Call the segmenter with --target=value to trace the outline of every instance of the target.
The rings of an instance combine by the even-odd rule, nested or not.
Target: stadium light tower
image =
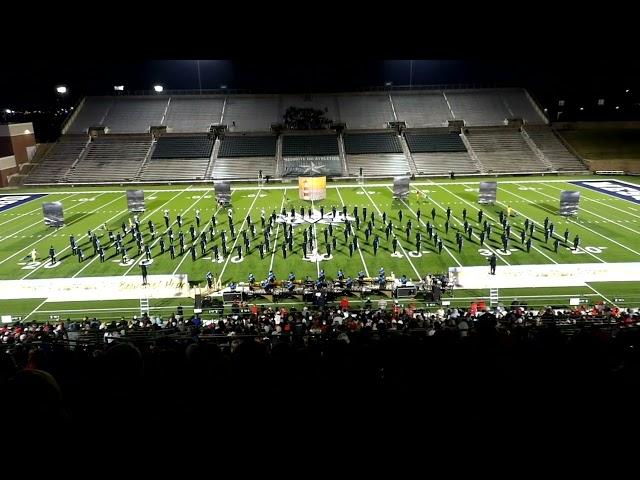
[[[56,88],[56,92],[61,95],[63,95],[67,93],[68,91],[67,87],[62,85],[57,87]]]
[[[163,92],[164,89],[162,85],[155,85],[153,88],[156,93],[160,93]]]
[[[124,91],[124,85],[117,85],[113,87],[115,91]]]

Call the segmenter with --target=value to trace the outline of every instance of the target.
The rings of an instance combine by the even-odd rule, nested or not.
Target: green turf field
[[[149,275],[187,273],[190,281],[204,282],[208,270],[227,283],[232,280],[243,283],[251,272],[260,282],[272,268],[278,279],[284,279],[293,270],[299,279],[308,275],[315,279],[321,267],[332,279],[340,268],[354,278],[360,270],[376,277],[379,268],[414,279],[429,273],[446,273],[449,267],[487,265],[487,255],[498,253],[498,266],[507,265],[632,262],[640,260],[640,204],[567,183],[576,177],[544,177],[499,178],[498,203],[492,206],[480,206],[477,202],[478,179],[415,181],[407,201],[393,200],[390,181],[371,182],[366,185],[329,183],[325,201],[315,203],[299,201],[297,183],[268,185],[263,188],[248,184],[235,186],[232,195],[233,221],[237,234],[236,241],[231,239],[226,210],[217,208],[213,188],[204,185],[144,186],[146,210],[140,217],[145,242],[152,245],[153,262],[149,267]],[[105,230],[99,228],[106,223],[115,234],[130,217],[124,187],[62,187],[53,188],[25,188],[3,191],[1,194],[42,193],[46,196],[0,212],[0,280],[35,279],[69,277],[96,277],[118,275],[140,277],[137,248],[130,234],[125,239],[129,254],[137,260],[132,266],[122,266]],[[294,208],[298,213],[302,205],[330,214],[332,204],[341,211],[343,205],[348,205],[348,215],[356,205],[362,218],[364,208],[375,216],[373,236],[366,242],[364,231],[366,223],[362,221],[358,232],[359,247],[350,257],[341,224],[334,226],[337,248],[329,259],[311,261],[302,259],[302,231],[309,223],[294,227],[293,251],[284,258],[281,248],[284,228],[276,223],[271,238],[271,248],[261,261],[257,247],[263,238],[260,217],[261,210],[268,214]],[[0,314],[25,315],[41,320],[58,311],[61,316],[83,317],[82,310],[88,308],[97,316],[116,316],[132,314],[139,308],[136,300],[99,302],[47,302],[45,291],[36,300],[0,300]],[[594,300],[602,298],[625,297],[623,306],[640,304],[640,285],[621,278],[621,283],[594,284],[573,288],[501,290],[505,304],[515,297],[528,300],[529,304],[566,304],[569,297],[580,296]],[[191,244],[189,228],[195,221],[195,210],[200,210],[201,226],[197,231],[208,229],[212,216],[216,214],[216,234],[203,257],[196,241],[197,259],[193,261],[190,254],[179,255],[177,215],[182,214],[186,247]],[[579,217],[567,219],[557,215],[560,190],[580,190],[582,197]],[[545,243],[540,224],[548,216],[560,237],[569,228],[569,244],[578,233],[581,247],[576,251],[561,242],[558,253],[554,252],[552,239]],[[41,205],[45,201],[61,201],[64,207],[66,226],[56,230],[44,226]],[[160,254],[158,239],[166,230],[163,215],[165,209],[169,210],[175,237],[177,256],[173,261],[167,252]],[[512,234],[508,252],[502,251],[498,214],[508,206],[513,207]],[[247,229],[247,214],[256,225],[256,238],[251,240],[250,254],[238,258],[234,247],[242,244],[241,231]],[[477,213],[481,207],[494,230],[490,240],[480,247]],[[525,217],[536,222],[531,251],[527,253],[519,238]],[[391,255],[391,238],[386,240],[381,217],[384,211],[393,223],[399,243],[396,256]],[[220,233],[226,231],[228,245],[233,254],[216,263],[211,260],[211,247],[216,243],[221,250]],[[470,239],[467,235],[461,252],[455,242],[456,232],[462,229],[462,209],[467,209],[467,218],[474,231]],[[88,230],[96,231],[106,249],[106,262],[101,264],[87,237]],[[454,303],[467,304],[472,298],[488,297],[488,291],[457,290]],[[191,305],[192,299],[151,302],[158,313],[169,312],[178,304]],[[441,254],[429,239],[425,225],[429,220],[445,243]],[[73,234],[86,254],[82,263],[70,253],[69,236]],[[324,234],[327,224],[317,223],[311,225],[317,236],[320,253],[326,253]],[[50,246],[56,249],[59,265],[50,269],[46,257]],[[444,230],[447,206],[453,209],[448,234]],[[156,226],[156,239],[151,240],[147,223],[151,219]],[[380,248],[374,256],[372,241],[376,234],[380,236]],[[404,228],[409,218],[414,225],[408,240]],[[36,249],[39,260],[35,265],[30,263],[31,249]],[[423,236],[420,251],[416,251],[416,232]],[[418,208],[421,212],[421,222],[415,217]],[[636,183],[632,177],[624,177],[624,181]],[[436,214],[435,221],[430,217],[433,208]],[[582,177],[589,180],[601,180],[597,177]]]

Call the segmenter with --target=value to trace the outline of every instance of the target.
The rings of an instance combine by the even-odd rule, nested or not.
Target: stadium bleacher
[[[218,154],[218,158],[242,157],[271,157],[276,155],[276,145],[277,137],[274,135],[225,135],[221,142],[220,152]]]
[[[391,96],[396,114],[399,121],[404,121],[409,128],[430,127],[439,127],[447,124],[448,121],[454,119],[451,113],[441,90],[436,92],[414,93],[393,93]]]
[[[149,133],[149,127],[162,124],[163,118],[169,102],[169,98],[139,97],[121,97],[116,99],[107,114],[102,124],[108,128],[108,132],[112,134],[145,133]]]
[[[512,172],[545,171],[550,170],[536,155],[527,143],[521,133],[515,128],[504,127],[500,128],[483,128],[469,129],[466,135],[472,148],[482,165],[485,172]]]
[[[167,126],[168,132],[179,133],[185,133],[208,132],[211,125],[220,123],[221,121],[224,102],[224,97],[183,97],[175,96],[171,98],[163,124]]]
[[[150,126],[165,125],[168,131],[153,147],[151,157],[143,155],[134,177],[153,180],[196,179],[218,174],[226,178],[254,178],[259,169],[266,175],[279,175],[299,170],[294,164],[305,165],[311,156],[335,174],[334,163],[336,156],[344,173],[356,174],[362,166],[367,175],[391,175],[402,172],[442,174],[452,170],[459,172],[497,172],[567,170],[585,170],[582,162],[572,154],[547,125],[547,120],[524,89],[436,90],[340,94],[296,95],[192,95],[87,97],[70,119],[58,144],[30,174],[26,183],[77,181],[87,181],[91,176],[91,162],[95,161],[93,181],[128,178],[135,166],[127,160],[110,157],[103,144],[127,154],[131,140],[119,134],[148,134]],[[271,133],[272,124],[282,123],[284,113],[290,106],[320,110],[327,119],[347,125],[343,136],[320,132],[299,134],[287,131],[280,136]],[[227,134],[219,140],[219,152],[212,154],[212,140],[204,140],[203,151],[180,135],[171,140],[173,134],[203,134],[216,124],[227,125]],[[85,133],[90,126],[105,126],[109,139],[102,138],[84,152],[82,140],[70,138],[72,134]],[[470,129],[468,139],[449,135],[445,126],[452,120],[463,120]],[[407,129],[403,138],[387,130],[390,121],[405,122]],[[524,124],[524,132],[505,127],[505,120],[521,118]],[[140,159],[139,144],[134,141],[133,158]],[[159,158],[176,160],[159,164]],[[264,168],[255,165],[265,160]],[[181,162],[190,157],[192,162]]]
[[[66,179],[70,182],[95,182],[97,178],[101,181],[127,181],[135,178],[149,152],[152,141],[151,136],[117,136],[106,135],[95,138],[88,146],[78,162],[67,175]]]
[[[338,101],[340,116],[340,121],[346,124],[347,128],[352,129],[382,129],[387,127],[388,122],[396,121],[388,94],[371,94],[369,95],[344,95],[338,96]]]
[[[398,135],[392,132],[386,133],[345,133],[344,139],[345,153],[350,154],[395,153],[402,153],[402,147]]]
[[[74,117],[72,122],[68,127],[65,133],[70,134],[86,134],[89,128],[102,125],[107,114],[114,102],[114,97],[87,97]]]
[[[477,172],[478,168],[469,155],[466,148],[459,134],[449,132],[443,129],[428,132],[410,131],[405,132],[405,137],[417,170],[418,174],[446,174],[451,171],[459,173],[472,173]]]
[[[155,159],[158,158],[209,158],[212,152],[214,140],[207,135],[203,135],[197,136],[190,135],[186,136],[163,136],[159,138],[151,157]]]
[[[64,176],[72,165],[80,156],[89,142],[89,137],[86,135],[63,135],[49,151],[46,156],[30,173],[28,179],[28,183],[55,183],[63,180]]]
[[[279,97],[275,96],[269,96],[255,97],[231,96],[227,97],[222,118],[222,123],[227,125],[230,132],[241,131],[269,131],[271,125],[281,121],[281,117],[278,116],[279,108]]]
[[[531,139],[556,169],[570,171],[580,171],[588,169],[582,162],[565,147],[550,127],[545,125],[527,125],[525,129]]]
[[[330,156],[339,154],[337,139],[336,135],[283,135],[283,156],[321,156],[325,155]]]

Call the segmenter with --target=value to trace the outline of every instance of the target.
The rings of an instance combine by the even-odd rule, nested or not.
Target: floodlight
[[[123,91],[124,89],[124,85],[116,85],[115,87],[114,85],[114,90],[117,91]]]
[[[580,107],[579,110],[582,111],[585,109],[582,107]]]
[[[159,85],[156,85],[153,87],[154,91],[159,93],[163,91],[163,86]]]
[[[618,109],[621,107],[617,106],[615,108],[616,110],[620,110]]]
[[[13,113],[11,109],[5,109],[5,113],[9,114]]]
[[[67,87],[65,86],[57,86],[56,89],[57,93],[62,94],[68,93],[67,92]]]

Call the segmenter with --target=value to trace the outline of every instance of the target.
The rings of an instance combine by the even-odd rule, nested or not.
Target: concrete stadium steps
[[[403,175],[412,171],[407,160],[403,154],[369,154],[367,155],[348,155],[346,157],[349,175],[354,176],[359,176],[359,167],[362,167],[365,176],[390,176]]]
[[[216,124],[220,123],[224,101],[224,97],[186,97],[172,96],[163,124],[167,126],[168,133],[185,133],[208,132],[211,124]]]
[[[279,97],[275,96],[257,97],[253,97],[231,96],[227,97],[226,106],[222,123],[227,125],[230,132],[243,131],[269,131],[273,123],[282,123],[282,118],[278,116],[279,108]]]
[[[451,171],[458,173],[474,173],[479,171],[467,152],[431,152],[429,153],[412,153],[412,157],[417,169],[418,174],[430,175],[431,174],[447,174]]]
[[[512,116],[509,112],[498,92],[460,92],[452,91],[445,93],[456,119],[460,119],[464,120],[466,125],[477,126],[495,126],[503,124],[504,120]]]
[[[98,126],[103,124],[103,120],[115,101],[115,97],[87,97],[80,110],[76,115],[72,123],[68,128],[66,134],[83,134],[87,133],[89,127]]]
[[[114,136],[100,136],[90,143],[83,157],[69,173],[66,179],[69,182],[123,181],[134,179],[150,149],[152,141],[150,136],[140,137]]]
[[[176,158],[168,159],[150,158],[143,167],[140,176],[140,180],[147,181],[156,180],[160,181],[187,180],[205,179],[207,169],[209,162],[209,157],[205,158],[184,158],[180,159]]]
[[[118,97],[112,106],[102,124],[107,126],[109,134],[148,133],[150,126],[161,125],[162,120],[169,101],[167,97],[156,98],[152,97]]]
[[[519,131],[513,128],[487,128],[485,129],[470,129],[466,136],[485,172],[504,172],[547,171],[548,167],[541,161],[531,149]]]
[[[440,127],[447,124],[453,118],[442,92],[438,91],[436,92],[414,93],[394,93],[391,95],[396,114],[399,121],[404,121],[409,128],[428,127]]]
[[[563,145],[551,128],[545,125],[527,125],[525,130],[531,139],[551,163],[555,169],[562,170],[578,171],[583,170],[587,170],[587,167]]]
[[[53,145],[46,155],[41,161],[32,171],[29,175],[25,183],[53,183],[62,181],[68,170],[83,152],[90,138],[84,135],[63,135],[56,144]]]
[[[213,168],[213,179],[258,179],[259,170],[262,170],[263,176],[269,176],[273,177],[275,174],[276,165],[274,157],[237,157],[233,158],[216,158]]]
[[[395,120],[391,103],[387,94],[381,94],[359,95],[354,94],[338,96],[338,102],[341,122],[346,123],[347,128],[352,129],[381,129],[386,128],[388,123]]]
[[[539,110],[532,102],[530,98],[523,89],[508,89],[500,91],[500,94],[509,114],[514,118],[521,118],[528,124],[535,124],[546,125],[546,119]]]

